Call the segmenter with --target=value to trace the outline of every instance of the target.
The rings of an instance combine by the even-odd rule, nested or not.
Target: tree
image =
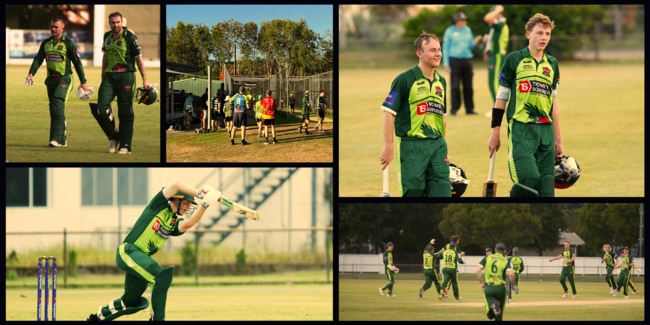
[[[581,236],[586,243],[583,249],[583,254],[594,256],[600,253],[603,244],[608,243],[614,246],[633,246],[638,243],[639,227],[639,215],[638,204],[619,204],[593,203],[584,205],[586,206],[578,213],[579,223],[578,230]]]
[[[558,246],[559,232],[566,229],[567,225],[564,211],[559,204],[530,204],[531,213],[539,219],[541,224],[541,230],[533,235],[533,243],[528,247],[536,250],[539,256],[543,256],[543,252],[548,249],[553,249]]]

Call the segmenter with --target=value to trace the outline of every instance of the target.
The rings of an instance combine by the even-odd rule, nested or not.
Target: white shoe
[[[397,296],[394,294],[387,294],[388,299],[389,298],[393,298]]]
[[[574,296],[573,294],[573,299],[577,298],[578,296],[576,293]]]
[[[568,293],[564,293],[562,296],[562,298],[566,298],[568,295]]]
[[[67,142],[66,142],[62,144],[61,144],[56,140],[52,140],[51,142],[50,140],[49,147],[67,147]]]
[[[613,294],[613,296],[617,296],[619,293],[618,289],[617,291],[616,289]]]
[[[629,299],[629,295],[625,295],[624,297],[625,299]]]
[[[380,294],[381,295],[383,296],[384,294],[382,289],[381,288],[378,289]]]
[[[124,147],[120,149],[119,149],[118,153],[121,154],[131,154],[131,151],[127,150],[129,149]]]
[[[109,154],[110,153],[114,153],[116,152],[117,142],[118,144],[117,140],[110,140],[109,146],[107,150]]]

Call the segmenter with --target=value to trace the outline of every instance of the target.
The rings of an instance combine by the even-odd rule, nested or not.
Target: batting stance
[[[495,247],[495,253],[484,257],[478,264],[476,274],[481,288],[484,292],[487,317],[499,321],[503,321],[503,310],[505,309],[506,291],[506,273],[511,283],[514,283],[514,274],[512,266],[509,262],[508,258],[504,256],[505,246],[503,243],[497,243]]]
[[[80,80],[80,86],[85,92],[89,91],[86,81],[84,70],[79,54],[77,46],[73,40],[63,36],[65,25],[65,20],[61,17],[55,17],[51,19],[50,28],[51,37],[42,42],[30,68],[26,78],[26,82],[29,86],[33,86],[33,77],[36,73],[44,60],[46,60],[47,72],[47,76],[45,80],[48,95],[50,116],[51,120],[50,127],[50,147],[63,147],[67,146],[65,111],[65,103],[70,93],[73,89],[74,79],[73,81],[71,67],[73,64]]]
[[[152,257],[167,241],[172,236],[180,236],[199,222],[208,207],[219,202],[221,193],[208,185],[199,190],[186,183],[178,181],[165,187],[153,197],[139,217],[122,243],[117,249],[116,257],[117,267],[126,272],[124,290],[122,296],[111,301],[105,306],[101,306],[96,313],[92,313],[88,316],[87,321],[112,320],[124,315],[131,314],[147,308],[149,304],[148,300],[142,296],[149,284],[153,284],[151,295],[152,316],[150,320],[164,320],[168,290],[172,282],[174,266],[161,267]],[[193,194],[202,200],[198,208]]]
[[[577,292],[575,288],[575,265],[574,265],[576,256],[574,252],[570,250],[570,243],[567,239],[564,243],[564,249],[562,254],[555,257],[549,260],[549,263],[559,259],[563,259],[563,265],[560,277],[560,282],[563,288],[564,292],[561,298],[566,298],[568,295],[568,289],[566,285],[566,280],[568,277],[572,290],[573,298],[577,298]]]
[[[103,41],[102,80],[99,88],[97,105],[91,104],[91,112],[108,138],[109,142],[108,152],[113,154],[119,141],[119,154],[129,154],[132,150],[132,140],[134,128],[134,120],[133,103],[136,85],[135,71],[137,67],[142,77],[144,88],[148,89],[152,86],[147,82],[147,78],[140,45],[135,34],[125,26],[122,25],[123,18],[120,12],[113,12],[108,17],[111,30],[103,35]],[[115,124],[110,107],[111,102],[117,96],[118,116],[120,121],[119,126],[119,131],[115,128]]]
[[[395,282],[394,277],[395,273],[399,272],[398,268],[394,266],[393,261],[393,256],[392,252],[395,245],[391,242],[386,243],[386,249],[383,254],[383,261],[385,268],[385,273],[388,281],[383,287],[379,288],[380,295],[384,296],[384,290],[388,290],[387,295],[389,297],[393,297],[397,296],[393,294],[393,287]]]
[[[536,13],[526,24],[526,36],[530,42],[527,48],[510,53],[506,56],[500,72],[498,89],[494,106],[492,110],[491,134],[488,140],[489,158],[500,148],[500,128],[504,113],[507,117],[508,131],[508,167],[513,186],[510,191],[510,197],[554,197],[554,173],[555,158],[564,155],[563,142],[560,126],[560,111],[557,99],[557,88],[559,84],[560,76],[558,61],[544,51],[551,38],[551,32],[555,25],[549,17]]]

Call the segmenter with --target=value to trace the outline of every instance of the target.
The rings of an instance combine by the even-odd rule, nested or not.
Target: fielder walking
[[[133,109],[134,91],[136,87],[136,79],[135,74],[136,66],[141,75],[144,88],[148,89],[153,86],[148,82],[140,45],[136,35],[123,24],[122,13],[114,12],[108,16],[111,31],[104,33],[102,49],[103,54],[102,65],[102,79],[98,93],[97,109],[90,110],[109,140],[108,153],[114,153],[119,143],[118,154],[130,154],[132,150],[132,140],[134,129],[134,113]],[[117,97],[119,128],[116,130],[114,119],[109,115],[111,102]]]
[[[422,298],[425,291],[429,289],[434,283],[435,287],[435,292],[439,294],[439,299],[442,299],[441,290],[437,265],[437,262],[442,251],[435,254],[435,237],[425,246],[423,253],[423,265],[425,282],[419,291],[419,297]]]
[[[629,298],[628,291],[628,287],[630,279],[630,270],[632,266],[633,262],[633,258],[629,254],[629,247],[625,246],[623,250],[621,257],[621,264],[615,268],[620,268],[620,272],[618,276],[617,283],[618,287],[612,296],[617,296],[620,292],[622,288],[623,290],[624,298]]]
[[[566,285],[566,279],[568,278],[572,290],[573,298],[577,298],[577,293],[575,285],[575,261],[576,257],[574,252],[570,248],[570,243],[567,239],[564,243],[564,249],[562,254],[550,259],[549,262],[552,262],[559,259],[562,259],[562,263],[563,265],[560,277],[560,282],[564,291],[562,298],[566,298],[568,295],[568,289]]]
[[[510,263],[514,273],[514,282],[510,283],[514,285],[515,294],[518,294],[519,290],[519,281],[521,272],[523,272],[525,267],[523,259],[518,255],[519,252],[518,247],[514,247],[512,250],[513,257],[512,255],[509,259],[509,263]]]
[[[446,91],[446,80],[436,70],[442,59],[440,40],[435,35],[423,32],[414,42],[415,52],[419,60],[417,65],[397,76],[393,82],[388,95],[381,106],[383,113],[383,148],[379,157],[382,171],[391,163],[395,156],[393,139],[395,134],[399,140],[398,160],[400,164],[401,196],[406,197],[451,197],[451,189],[449,181],[449,167],[447,163],[447,143],[445,139]]]
[[[557,88],[559,84],[560,74],[558,62],[554,57],[547,54],[545,50],[551,39],[551,33],[555,25],[549,17],[538,13],[528,20],[526,27],[526,36],[530,42],[527,48],[507,54],[500,73],[500,80],[492,115],[492,131],[488,141],[489,158],[500,148],[500,133],[502,118],[506,115],[508,130],[508,170],[514,184],[510,191],[510,197],[554,197],[554,169],[556,158],[564,155],[563,141],[560,126],[560,110],[557,99]]]
[[[172,236],[180,236],[199,222],[208,207],[218,203],[221,193],[208,185],[198,189],[182,181],[176,181],[160,190],[151,200],[145,208],[127,235],[123,242],[116,250],[116,256],[117,266],[126,273],[123,294],[106,305],[100,307],[98,311],[88,316],[87,321],[112,320],[124,315],[131,314],[147,308],[149,304],[149,300],[142,296],[149,284],[154,284],[151,293],[151,320],[165,320],[167,293],[172,281],[174,269],[173,265],[162,267],[152,258]],[[198,207],[194,196],[202,200]]]
[[[33,77],[37,72],[44,60],[46,60],[47,74],[45,81],[49,101],[50,123],[49,147],[67,147],[67,141],[65,111],[65,103],[69,95],[73,90],[74,80],[72,77],[72,66],[73,64],[80,80],[79,88],[83,89],[85,92],[89,92],[83,66],[76,43],[72,39],[62,36],[65,29],[65,20],[61,17],[53,17],[50,22],[50,29],[51,37],[42,42],[29,70],[26,80],[26,84],[33,86]]]
[[[385,289],[387,292],[387,297],[397,297],[393,293],[393,288],[395,281],[394,275],[399,272],[398,268],[394,266],[393,260],[393,256],[392,252],[394,248],[394,244],[391,242],[386,243],[386,248],[383,254],[383,262],[385,269],[385,273],[388,281],[384,286],[379,288],[379,292],[383,297]]]
[[[616,269],[618,256],[615,253],[611,252],[611,246],[608,244],[604,244],[602,248],[603,248],[603,253],[601,256],[601,264],[605,263],[606,269],[606,281],[610,289],[610,294],[614,294],[617,289],[617,284],[613,274],[614,267]]]
[[[514,283],[515,278],[512,266],[504,255],[505,247],[504,243],[497,243],[495,247],[495,253],[486,256],[480,261],[476,272],[480,287],[483,291],[485,296],[485,308],[488,318],[498,321],[502,321],[506,298],[506,276],[510,283]]]

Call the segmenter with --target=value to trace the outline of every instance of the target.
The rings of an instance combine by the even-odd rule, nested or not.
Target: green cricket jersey
[[[499,19],[498,22],[491,25],[489,31],[488,35],[489,35],[485,50],[493,54],[499,55],[499,54],[507,52],[507,46],[509,39],[509,28],[504,19]]]
[[[104,40],[102,50],[106,55],[108,63],[105,72],[115,72],[120,73],[131,72],[135,72],[136,70],[135,58],[141,55],[141,48],[136,36],[133,32],[124,27],[123,33],[116,39],[113,38],[112,31],[106,32],[103,38]]]
[[[570,250],[563,250],[563,254],[562,252],[563,258],[563,266],[571,266],[571,262],[570,261],[573,256],[574,256],[573,252],[569,249]]]
[[[446,80],[438,72],[434,70],[434,81],[427,80],[417,65],[412,68],[398,75],[393,82],[389,93],[382,105],[382,109],[395,114],[395,134],[399,137],[426,138],[437,138],[444,135],[444,116],[446,112]]]
[[[44,60],[46,60],[47,73],[48,77],[53,77],[57,78],[63,76],[68,76],[72,74],[71,66],[74,65],[80,80],[81,84],[87,83],[82,63],[79,54],[78,49],[74,41],[66,37],[62,37],[61,41],[54,43],[52,36],[42,42],[30,68],[29,74],[35,75]]]
[[[459,254],[456,250],[451,248],[448,248],[443,251],[441,255],[443,264],[442,265],[443,268],[456,268],[458,263],[463,264],[463,262],[459,255]]]
[[[633,258],[629,255],[625,256],[622,256],[621,259],[621,270],[629,270],[633,261]]]
[[[553,94],[559,84],[560,75],[557,59],[545,53],[541,62],[537,62],[530,54],[529,48],[509,53],[504,60],[499,77],[499,84],[510,89],[511,93],[507,108],[507,120],[513,119],[522,123],[531,123],[552,124],[552,116]]]
[[[435,262],[434,255],[429,251],[430,245],[427,245],[424,250],[423,253],[423,268],[426,270],[430,270],[434,268]]]
[[[611,252],[607,253],[603,253],[603,256],[602,254],[601,259],[604,259],[605,265],[608,267],[613,267],[615,263],[616,257],[616,255]]]
[[[385,267],[387,267],[389,265],[393,265],[393,256],[392,251],[385,250],[383,254],[383,262]]]
[[[164,197],[161,190],[154,197],[145,208],[124,240],[124,243],[131,243],[149,255],[155,254],[166,242],[172,236],[178,236],[183,234],[178,229],[179,222],[183,220],[182,218],[177,218],[176,214],[169,207],[168,199]]]
[[[524,264],[523,259],[519,256],[514,256],[510,257],[509,261],[513,270],[515,274],[519,274],[519,273],[523,272],[524,268]]]
[[[485,284],[490,285],[506,285],[506,270],[512,268],[506,257],[501,253],[497,252],[485,257],[481,260],[479,264],[483,266],[484,270],[484,276]]]

